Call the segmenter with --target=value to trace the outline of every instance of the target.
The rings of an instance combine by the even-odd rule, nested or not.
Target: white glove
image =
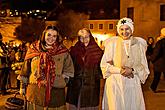
[[[19,90],[20,95],[25,95],[25,89],[20,88],[20,92]]]

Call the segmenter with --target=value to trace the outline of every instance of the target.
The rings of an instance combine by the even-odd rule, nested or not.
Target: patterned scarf
[[[39,60],[37,71],[35,74],[35,76],[37,79],[37,83],[40,89],[41,85],[45,85],[46,87],[46,92],[45,90],[46,98],[45,105],[46,107],[49,103],[50,99],[51,89],[53,85],[55,78],[55,67],[56,69],[55,63],[52,58],[52,56],[67,52],[68,50],[61,45],[53,45],[53,48],[48,50],[45,52],[41,50],[40,42],[38,41],[32,44],[31,45],[26,54],[25,59],[26,60],[30,59],[34,57],[39,56]],[[46,82],[43,81],[47,80],[46,81]]]

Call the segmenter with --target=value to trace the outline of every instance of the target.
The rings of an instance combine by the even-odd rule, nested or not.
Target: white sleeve
[[[145,52],[146,52],[147,48],[147,44],[146,40],[140,37],[135,37],[141,45]]]
[[[143,83],[144,84],[147,78],[150,73],[149,68],[148,70],[148,65],[145,53],[146,53],[146,51],[143,45],[141,44],[140,44],[141,58],[141,66],[136,67],[138,66],[132,68],[134,68],[134,73],[137,74],[142,84]]]
[[[105,49],[101,62],[100,66],[102,71],[103,77],[104,79],[109,77],[111,74],[120,74],[120,70],[122,69],[119,68],[114,66],[113,63],[114,46],[116,46],[111,42],[109,42],[109,45],[106,45]],[[110,62],[112,63],[109,63]]]

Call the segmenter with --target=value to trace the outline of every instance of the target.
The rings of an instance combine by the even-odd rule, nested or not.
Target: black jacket
[[[165,72],[165,38],[164,38],[160,40],[156,43],[152,56],[151,54],[151,60],[154,65],[154,71],[161,72]]]

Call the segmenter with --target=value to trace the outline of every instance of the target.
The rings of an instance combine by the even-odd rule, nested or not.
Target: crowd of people
[[[99,47],[90,30],[86,28],[82,28],[77,32],[78,40],[76,44],[69,49],[64,46],[60,32],[56,26],[47,26],[38,40],[30,44],[28,48],[23,44],[17,48],[6,46],[2,41],[2,34],[0,38],[0,90],[2,95],[6,94],[7,86],[11,86],[10,74],[12,70],[14,79],[17,80],[17,87],[21,95],[26,95],[27,103],[27,110],[42,110],[40,109],[49,110],[99,110],[100,98],[100,79],[105,79],[105,84],[102,102],[102,110],[145,110],[145,104],[141,84],[144,84],[150,73],[150,63],[154,63],[154,79],[150,88],[155,93],[159,82],[161,73],[165,71],[163,66],[165,63],[165,38],[163,37],[154,45],[154,38],[149,36],[147,42],[142,38],[133,36],[134,30],[134,22],[129,18],[121,18],[117,24],[117,36],[108,39],[103,43],[104,45],[103,50]],[[165,27],[161,31],[161,37],[165,35]]]
[[[27,46],[25,44],[27,43],[23,43],[20,45],[18,47],[13,45],[13,41],[11,41],[8,43],[3,43],[2,41],[3,37],[0,33],[0,94],[3,95],[7,94],[7,91],[5,91],[9,88],[15,88],[19,89],[19,81],[15,81],[17,80],[16,77],[18,76],[18,72],[17,74],[13,73],[19,69],[20,71],[21,69],[21,67],[17,67],[15,64],[18,62],[22,62],[24,61],[25,53],[26,55]]]

